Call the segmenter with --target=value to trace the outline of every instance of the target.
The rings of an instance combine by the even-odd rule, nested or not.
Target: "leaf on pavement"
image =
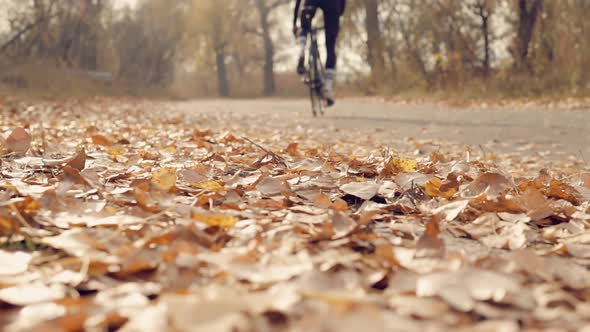
[[[273,196],[292,191],[289,185],[284,179],[282,179],[272,177],[266,177],[257,184],[256,189],[264,196]]]
[[[364,200],[369,200],[375,196],[378,192],[380,185],[376,183],[372,182],[352,182],[341,186],[340,190],[347,194],[360,198]]]
[[[92,135],[91,137],[93,144],[99,145],[100,146],[109,147],[113,145],[114,143],[108,138],[106,136],[97,134],[98,135]]]
[[[426,228],[423,234],[419,239],[416,245],[416,257],[420,258],[427,257],[443,257],[445,254],[445,245],[444,241],[440,237],[440,229],[441,215],[436,215],[432,217],[426,225]]]
[[[580,193],[574,188],[572,186],[565,183],[561,181],[556,180],[552,180],[549,187],[545,192],[548,197],[558,199],[562,199],[567,201],[577,206],[581,204],[582,201]]]
[[[204,182],[192,183],[190,185],[198,189],[206,190],[211,191],[216,191],[221,190],[224,188],[223,187],[219,182],[215,181],[202,181]]]
[[[437,177],[433,177],[429,182],[425,184],[425,192],[431,197],[439,197],[449,199],[454,196],[457,192],[457,188],[444,188],[446,189],[440,188],[443,186],[443,182]]]
[[[218,214],[202,213],[195,211],[191,213],[192,218],[209,226],[215,226],[225,228],[230,228],[234,226],[237,222],[237,218],[228,215]]]
[[[24,284],[12,287],[4,288],[0,289],[0,301],[9,304],[17,306],[24,306],[57,300],[64,298],[66,295],[66,291],[65,287],[57,285],[47,286],[41,283],[32,283],[30,284]]]
[[[26,272],[32,259],[32,255],[27,253],[19,252],[9,252],[0,250],[0,277],[5,276],[9,276],[18,275]]]
[[[399,158],[401,159],[393,159],[387,162],[384,166],[384,168],[381,173],[381,176],[385,177],[389,177],[394,176],[400,173],[410,173],[416,171],[418,168],[418,164],[415,160],[409,159]]]
[[[32,138],[26,130],[22,128],[17,128],[9,135],[5,142],[5,146],[8,152],[13,152],[19,154],[24,154],[29,150],[31,146]]]
[[[84,170],[86,163],[87,156],[85,150],[86,149],[81,148],[74,158],[67,163],[67,165],[71,167],[80,171]]]
[[[175,168],[168,167],[157,170],[152,173],[152,184],[158,189],[164,191],[170,191],[174,189],[176,184],[177,177],[177,173]]]
[[[496,173],[485,173],[481,175],[464,189],[461,194],[464,197],[478,197],[484,194],[489,198],[494,199],[502,193],[508,189],[512,188],[512,183],[504,176],[500,174]]]
[[[432,214],[441,216],[445,220],[448,222],[454,221],[467,207],[469,204],[469,200],[459,200],[439,207],[433,210]]]

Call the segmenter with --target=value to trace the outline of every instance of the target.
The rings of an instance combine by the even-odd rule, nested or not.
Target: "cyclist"
[[[340,18],[344,13],[346,5],[346,0],[304,0],[304,5],[301,14],[301,32],[297,27],[297,23],[300,10],[301,0],[296,0],[293,25],[293,31],[295,35],[299,37],[300,51],[300,55],[297,67],[297,72],[302,76],[305,72],[305,50],[307,42],[307,37],[311,29],[312,21],[318,8],[322,9],[324,15],[325,37],[326,41],[327,57],[325,66],[326,70],[324,85],[324,96],[327,100],[329,105],[334,104],[334,82],[336,71],[336,64],[337,60],[336,51],[336,44],[340,27]]]

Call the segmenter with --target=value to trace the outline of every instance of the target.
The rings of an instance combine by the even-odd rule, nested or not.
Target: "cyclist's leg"
[[[304,7],[301,16],[301,32],[299,37],[300,53],[297,69],[298,74],[305,74],[305,53],[307,42],[307,38],[311,30],[312,26],[312,22],[318,8],[317,4],[317,0],[305,0]]]
[[[341,11],[339,7],[339,3],[335,1],[328,1],[324,8],[325,30],[327,56],[326,63],[325,86],[325,97],[331,102],[333,102],[334,96],[334,83],[336,72],[337,59],[336,48],[336,44],[340,27],[340,15]]]

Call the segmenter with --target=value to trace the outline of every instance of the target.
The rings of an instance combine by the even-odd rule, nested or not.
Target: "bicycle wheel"
[[[316,105],[316,100],[314,84],[314,77],[313,70],[310,66],[310,68],[307,73],[307,84],[309,89],[309,93],[311,104],[313,116],[315,117],[317,116]]]
[[[309,62],[309,70],[308,77],[309,81],[310,95],[312,106],[312,111],[314,116],[317,116],[319,114],[323,115],[323,108],[322,101],[323,97],[322,92],[322,81],[320,69],[319,51],[316,43],[312,43],[310,51]]]

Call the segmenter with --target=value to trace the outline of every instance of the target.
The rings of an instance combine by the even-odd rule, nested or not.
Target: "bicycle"
[[[324,75],[324,69],[319,51],[318,40],[318,32],[324,30],[323,26],[316,28],[312,28],[310,32],[310,41],[311,41],[308,54],[308,64],[303,82],[309,87],[310,98],[312,106],[312,111],[314,118],[319,114],[324,116],[324,109],[326,106],[330,106],[323,93]]]

